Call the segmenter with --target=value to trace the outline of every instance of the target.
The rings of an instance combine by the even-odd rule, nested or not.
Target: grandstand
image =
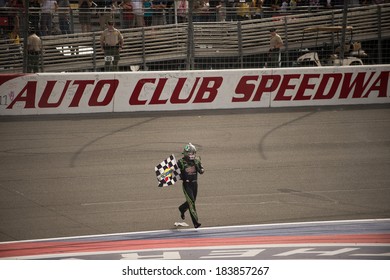
[[[312,11],[305,9],[295,13],[274,14],[265,18],[240,21],[202,22],[168,24],[148,27],[140,27],[125,29],[120,28],[121,17],[117,16],[117,25],[124,37],[125,43],[124,48],[121,54],[120,71],[129,71],[136,64],[136,69],[152,71],[157,70],[215,69],[259,68],[264,67],[265,58],[269,47],[269,31],[270,27],[276,27],[283,39],[285,45],[282,56],[282,67],[290,67],[294,65],[301,48],[310,49],[317,45],[319,40],[325,44],[336,39],[327,33],[320,33],[316,35],[308,36],[302,42],[302,33],[305,28],[317,26],[340,26],[343,22],[343,9],[325,9]],[[81,33],[78,23],[78,12],[75,8],[72,13],[72,34],[60,35],[41,36],[43,47],[40,63],[42,72],[64,72],[101,71],[104,67],[104,56],[99,43],[100,32],[94,25],[94,31],[89,33]],[[347,15],[347,25],[353,26],[353,41],[360,41],[363,48],[369,56],[364,59],[364,64],[390,64],[390,4],[384,4],[349,8]],[[21,33],[20,44],[12,43],[8,40],[0,40],[0,73],[22,73],[26,62],[23,44],[26,32],[21,26]]]

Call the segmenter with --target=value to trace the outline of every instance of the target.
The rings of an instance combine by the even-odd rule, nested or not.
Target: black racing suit
[[[199,159],[191,160],[186,157],[182,157],[178,162],[178,165],[181,171],[181,178],[183,182],[183,190],[186,200],[182,205],[180,205],[179,209],[182,214],[188,210],[189,210],[193,224],[196,227],[200,226],[196,209],[195,203],[197,195],[198,187],[197,179],[198,173],[202,174],[204,173],[204,169]]]

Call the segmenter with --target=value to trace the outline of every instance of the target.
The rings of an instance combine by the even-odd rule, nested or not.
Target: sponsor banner
[[[269,107],[270,103],[270,92],[265,93],[263,97],[255,102],[234,102],[235,92],[239,86],[240,82],[243,77],[256,75],[258,76],[267,75],[272,75],[271,69],[257,69],[255,70],[238,70],[202,71],[155,72],[120,73],[116,76],[120,81],[121,85],[124,90],[115,96],[115,112],[142,111],[190,110],[195,109],[211,109],[244,108]],[[247,87],[253,87],[253,85],[247,85]]]
[[[269,79],[266,89],[272,91],[271,107],[311,106],[334,105],[365,104],[386,103],[390,103],[390,91],[389,82],[390,66],[366,66],[356,67],[353,66],[349,67],[304,68],[294,69],[282,69],[275,71],[271,77],[262,77],[262,80]],[[266,84],[264,80],[262,84]]]
[[[127,112],[205,109],[250,108],[357,104],[389,103],[390,92],[389,81],[390,66],[386,65],[370,66],[303,68],[265,69],[192,71],[107,73],[65,73],[15,74],[0,75],[0,115],[68,114],[107,112]]]
[[[119,81],[115,79],[114,74],[98,73],[89,73],[85,74],[81,73],[43,73],[45,74],[8,75],[0,75],[0,91],[2,99],[0,110],[0,115],[23,115],[46,114],[71,114],[84,113],[107,112],[113,112],[113,97],[117,91]]]

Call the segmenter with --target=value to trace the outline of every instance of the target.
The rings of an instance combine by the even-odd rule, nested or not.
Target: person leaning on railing
[[[114,21],[107,21],[107,27],[102,33],[100,37],[100,42],[101,46],[104,51],[105,61],[105,71],[113,70],[114,71],[118,71],[118,65],[120,58],[120,51],[122,50],[124,42],[123,36],[119,30],[114,27]],[[112,61],[113,67],[110,67]]]

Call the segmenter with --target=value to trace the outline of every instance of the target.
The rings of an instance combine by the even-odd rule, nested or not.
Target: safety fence
[[[343,37],[348,45],[344,55],[354,57],[348,65],[361,64],[390,64],[390,4],[383,4],[349,8],[345,22],[349,27],[344,34],[342,29],[329,29],[329,27],[339,27],[343,25],[343,9],[334,9],[302,10],[291,12],[271,14],[259,19],[238,20],[234,18],[229,21],[196,21],[140,27],[121,28],[123,18],[120,13],[114,16],[118,29],[122,32],[125,42],[119,65],[121,71],[138,70],[224,69],[259,68],[266,67],[270,37],[269,28],[276,28],[284,43],[281,53],[280,67],[309,66],[329,65],[320,59],[323,53],[341,56],[337,51]],[[81,33],[78,26],[78,9],[72,11],[72,25],[70,34],[64,34],[40,36],[43,46],[40,55],[39,72],[63,72],[102,71],[104,67],[104,55],[99,42],[101,30]],[[32,22],[23,24],[23,17],[20,17],[19,30],[20,37],[16,40],[4,39],[0,41],[0,73],[14,72],[26,72],[26,51],[24,43],[26,39],[26,27]],[[171,11],[174,21],[178,22],[176,12]],[[309,52],[308,57],[299,61],[300,56]],[[333,59],[331,63],[337,64]]]

